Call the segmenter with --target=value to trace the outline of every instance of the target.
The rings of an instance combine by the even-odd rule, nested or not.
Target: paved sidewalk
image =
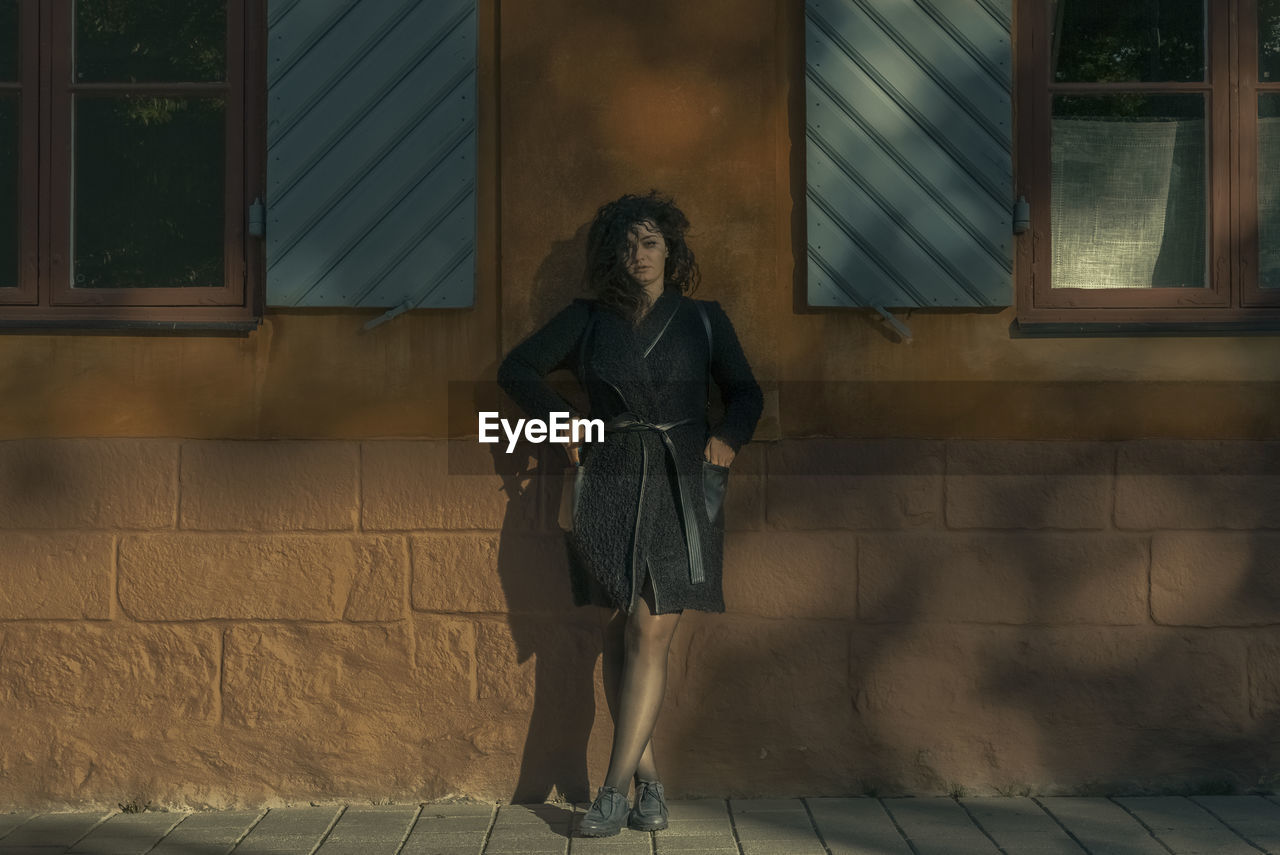
[[[557,855],[593,853],[608,855],[718,855],[1068,855],[1254,855],[1259,852],[1280,854],[1280,800],[1273,796],[1070,798],[834,798],[739,800],[710,799],[672,802],[670,829],[654,834],[628,831],[609,839],[574,838],[570,829],[585,806],[457,804],[285,808],[266,811],[0,814],[0,855],[56,855],[63,852],[90,855],[389,855]]]

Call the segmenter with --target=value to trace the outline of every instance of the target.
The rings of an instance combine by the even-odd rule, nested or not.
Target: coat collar
[[[682,301],[678,292],[669,288],[664,290],[646,315],[636,326],[636,336],[641,348],[641,356],[647,356],[657,341],[665,332],[675,314],[679,309]]]
[[[601,311],[596,321],[597,328],[593,334],[591,363],[598,374],[620,392],[625,400],[626,409],[640,416],[650,416],[658,411],[658,398],[645,357],[668,328],[683,302],[680,292],[666,288],[640,323],[634,324],[610,311]]]

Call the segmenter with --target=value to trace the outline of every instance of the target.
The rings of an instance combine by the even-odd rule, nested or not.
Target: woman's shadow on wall
[[[529,444],[522,441],[512,454],[507,454],[505,442],[490,446],[495,473],[500,476],[508,500],[498,547],[497,568],[506,603],[509,629],[518,665],[533,659],[532,673],[522,669],[506,699],[514,715],[529,708],[529,723],[511,803],[540,803],[557,797],[579,802],[590,800],[587,751],[597,707],[595,670],[602,648],[603,609],[574,607],[564,538],[563,517],[569,461],[559,445]],[[580,285],[588,225],[582,225],[570,239],[556,241],[538,269],[522,313],[521,331],[508,333],[511,344],[535,330],[584,291]],[[568,372],[555,372],[548,381],[576,407],[585,409],[585,400]],[[481,408],[499,410],[505,418],[522,418],[525,414],[494,386],[488,389],[494,399]]]

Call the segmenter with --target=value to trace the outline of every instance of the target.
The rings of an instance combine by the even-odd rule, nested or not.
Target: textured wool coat
[[[577,300],[510,352],[499,369],[498,382],[530,418],[549,420],[549,413],[569,411],[570,406],[543,379],[558,367],[574,370],[585,387],[590,406],[587,418],[607,420],[631,417],[651,425],[692,420],[664,432],[650,429],[607,431],[604,441],[585,444],[580,450],[582,475],[573,529],[567,536],[576,602],[634,610],[646,573],[650,575],[658,614],[687,609],[723,612],[722,575],[723,529],[708,519],[702,491],[703,450],[710,436],[717,436],[736,451],[750,439],[762,411],[762,396],[730,321],[716,301],[703,302],[711,327],[711,343],[694,301],[668,288],[638,325],[587,300]],[[725,418],[712,430],[707,423],[708,371],[723,395]],[[698,581],[689,557],[696,552],[705,579]],[[685,525],[684,509],[691,510],[697,525]]]

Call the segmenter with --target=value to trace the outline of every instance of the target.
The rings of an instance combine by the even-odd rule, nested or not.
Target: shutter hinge
[[[1030,205],[1025,196],[1019,196],[1014,206],[1013,213],[1013,232],[1016,234],[1021,234],[1025,232],[1030,228],[1031,214]]]
[[[249,207],[248,214],[248,232],[250,236],[261,238],[265,236],[265,206],[260,196],[256,197]]]

